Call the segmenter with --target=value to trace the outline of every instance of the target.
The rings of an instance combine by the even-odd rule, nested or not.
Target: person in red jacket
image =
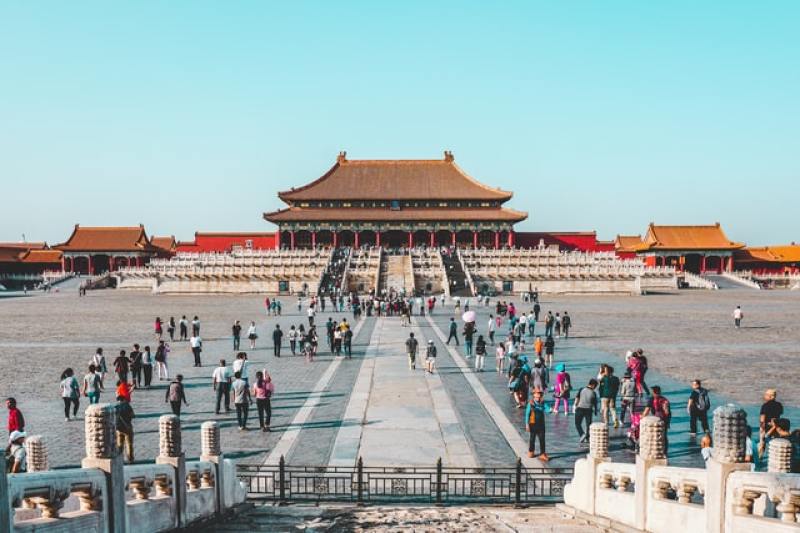
[[[9,433],[16,431],[24,432],[25,422],[22,412],[16,407],[16,400],[12,397],[10,397],[5,401],[8,409],[8,423],[7,425]]]

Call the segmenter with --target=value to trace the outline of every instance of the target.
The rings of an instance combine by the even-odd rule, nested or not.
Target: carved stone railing
[[[85,416],[86,454],[81,468],[48,471],[47,447],[41,436],[31,436],[26,444],[29,456],[29,473],[5,474],[5,460],[0,456],[0,532],[55,531],[81,531],[122,533],[140,531],[157,532],[181,529],[191,530],[191,524],[216,516],[244,502],[246,491],[236,476],[234,462],[224,459],[219,444],[219,428],[216,422],[205,422],[201,429],[203,455],[200,460],[186,462],[182,448],[180,421],[175,415],[164,415],[159,420],[159,455],[155,463],[124,466],[115,438],[115,405],[95,404],[87,408]]]
[[[609,463],[607,449],[607,426],[592,424],[590,431],[590,454],[576,462],[573,480],[564,489],[564,511],[611,530],[632,529],[651,532],[697,531],[710,533],[739,532],[751,533],[800,531],[800,475],[789,473],[791,462],[791,443],[783,438],[770,441],[769,473],[750,472],[752,465],[744,462],[747,424],[745,411],[731,405],[717,407],[714,413],[714,449],[704,469],[667,467],[664,451],[664,423],[655,417],[643,417],[640,429],[640,449],[635,464]]]

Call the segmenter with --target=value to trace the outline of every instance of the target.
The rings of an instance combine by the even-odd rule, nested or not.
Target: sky
[[[74,225],[144,225],[149,233],[190,240],[195,231],[271,231],[261,213],[283,207],[275,193],[314,180],[329,169],[341,149],[352,159],[435,159],[451,149],[459,166],[481,182],[515,192],[508,206],[530,213],[518,231],[597,231],[599,239],[645,232],[648,224],[721,224],[731,239],[755,245],[800,241],[797,213],[800,188],[800,3],[795,1],[584,1],[556,2],[406,1],[400,2],[220,1],[54,2],[0,2],[0,240],[63,242]]]

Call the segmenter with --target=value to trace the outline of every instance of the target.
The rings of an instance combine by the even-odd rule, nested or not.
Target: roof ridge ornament
[[[340,151],[337,157],[337,163],[342,164],[340,163],[344,163],[347,161],[346,156],[346,151]]]
[[[449,162],[454,162],[454,157],[452,152],[447,150],[445,150],[444,153],[444,161]]]

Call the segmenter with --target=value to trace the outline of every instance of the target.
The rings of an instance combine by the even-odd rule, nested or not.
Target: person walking
[[[544,343],[545,360],[548,367],[552,368],[554,361],[554,354],[555,342],[552,335],[547,337]]]
[[[256,404],[258,413],[260,429],[264,432],[270,431],[271,415],[271,397],[274,393],[274,385],[268,372],[257,371],[256,374],[256,379],[252,389],[252,394],[256,399]]]
[[[496,372],[502,374],[504,371],[505,359],[506,351],[505,346],[503,342],[499,342],[496,346],[495,352],[496,362]]]
[[[155,320],[154,327],[155,339],[157,342],[162,340],[163,330],[163,322],[160,317],[156,317]]]
[[[548,390],[549,384],[549,373],[541,358],[536,358],[534,362],[534,366],[531,370],[530,380],[532,389],[535,390],[544,391]]]
[[[225,411],[226,413],[230,411],[230,395],[231,375],[230,370],[226,367],[226,363],[225,359],[221,359],[218,367],[212,372],[212,385],[213,389],[216,393],[216,401],[215,414],[220,414],[221,401],[224,399]]]
[[[8,409],[7,428],[10,434],[16,431],[24,431],[25,427],[25,420],[23,415],[17,406],[16,398],[10,397],[6,401],[7,411]]]
[[[348,326],[345,330],[343,334],[343,345],[345,354],[348,359],[352,359],[352,343],[353,333],[352,329]]]
[[[296,355],[297,342],[298,338],[298,332],[294,325],[291,325],[288,333],[288,337],[290,348],[291,353],[293,356]]]
[[[541,311],[541,307],[537,300],[535,298],[534,302],[535,301],[533,308],[534,319],[534,323],[539,321],[539,316]]]
[[[449,326],[449,335],[445,345],[449,345],[450,340],[454,338],[456,346],[460,345],[457,335],[457,325],[454,319],[451,316]]]
[[[129,360],[126,354],[125,350],[120,350],[118,357],[113,361],[113,366],[118,380],[127,383],[128,379],[129,367]]]
[[[145,346],[144,351],[142,355],[142,370],[144,377],[144,386],[149,389],[152,382],[153,370],[153,366],[155,361],[149,346]]]
[[[601,410],[602,420],[604,424],[608,424],[609,420],[609,410],[612,416],[614,428],[619,428],[619,422],[616,410],[616,401],[620,386],[620,381],[618,377],[614,375],[614,368],[606,364],[599,383],[599,393],[601,404]]]
[[[743,313],[740,305],[739,307],[738,304],[733,313],[735,328],[738,329],[741,327],[741,322],[743,318]]]
[[[116,427],[117,447],[124,451],[128,464],[134,463],[134,435],[133,420],[135,414],[127,398],[118,395],[116,407]]]
[[[247,357],[247,353],[243,352],[239,352],[236,357],[232,365],[232,371],[234,374],[238,372],[241,374],[241,378],[249,387],[249,362]]]
[[[247,423],[250,403],[252,402],[250,395],[249,388],[246,382],[241,377],[241,373],[237,371],[234,375],[234,380],[231,387],[233,392],[236,411],[237,420],[240,431],[247,429]]]
[[[314,322],[315,316],[316,313],[313,305],[310,305],[307,310],[308,325],[310,327],[314,326]]]
[[[171,409],[176,416],[180,417],[182,404],[188,406],[188,401],[186,400],[184,384],[182,384],[183,378],[183,374],[177,374],[174,380],[170,384],[166,390],[165,401],[170,403]]]
[[[435,363],[437,354],[437,350],[434,344],[433,340],[429,340],[427,349],[426,354],[426,371],[431,374],[434,373],[435,367]]]
[[[183,315],[179,322],[179,326],[180,340],[182,341],[186,341],[188,337],[188,321],[185,315]]]
[[[16,430],[10,432],[9,439],[9,445],[6,452],[7,456],[6,461],[8,472],[14,474],[27,472],[27,451],[24,445],[24,441],[27,435],[24,431]]]
[[[275,357],[280,357],[282,342],[283,333],[280,327],[277,323],[275,327],[272,334],[274,354]]]
[[[473,338],[475,330],[474,322],[467,322],[464,327],[463,333],[465,341],[465,354],[468,359],[472,357],[473,353]]]
[[[560,338],[561,336],[561,318],[560,313],[556,312],[554,319],[554,323],[555,337]]]
[[[571,378],[564,364],[561,364],[556,368],[557,372],[553,392],[555,401],[552,412],[554,414],[558,414],[559,406],[563,401],[565,416],[569,414],[569,402],[571,391]]]
[[[479,335],[476,343],[475,350],[476,359],[475,362],[475,370],[480,372],[484,371],[485,358],[486,354],[486,343],[482,335]]]
[[[77,413],[79,406],[80,390],[80,386],[77,379],[74,376],[74,372],[72,368],[68,368],[62,373],[60,385],[61,394],[64,405],[65,420],[70,421],[70,407],[72,407],[73,413],[73,417],[77,417]]]
[[[160,381],[167,380],[169,379],[169,375],[167,361],[167,357],[169,352],[169,348],[164,341],[160,341],[155,354],[156,371]],[[199,335],[199,333],[193,333],[193,337]]]
[[[495,346],[495,336],[496,326],[495,321],[493,315],[490,314],[487,326],[488,337],[490,342],[491,346]]]
[[[232,329],[233,351],[238,351],[240,348],[240,339],[241,335],[242,327],[239,320],[236,320],[233,325]]]
[[[249,340],[251,350],[256,350],[256,340],[258,337],[256,330],[256,326],[254,321],[251,321],[249,328],[248,326],[247,336]]]
[[[619,419],[621,424],[625,424],[625,416],[627,412],[632,422],[633,407],[636,391],[635,384],[631,376],[630,370],[626,370],[624,374],[619,393],[621,400],[620,414]]]
[[[667,452],[668,446],[668,432],[671,420],[671,409],[669,400],[661,393],[661,387],[654,384],[651,388],[652,395],[642,414],[642,418],[651,415],[658,417],[664,422],[664,451]]]
[[[131,382],[136,387],[140,387],[142,383],[142,353],[139,348],[139,344],[134,344],[133,349],[129,354],[129,365],[132,377]]]
[[[591,378],[586,387],[581,388],[576,395],[573,410],[575,414],[575,426],[579,436],[579,443],[588,443],[589,437],[589,429],[591,425],[593,416],[598,414],[598,405],[597,396],[595,389],[598,384],[597,379]]]
[[[410,332],[408,338],[405,342],[406,350],[408,356],[409,362],[409,367],[411,370],[415,370],[416,357],[418,352],[418,342],[415,337],[413,332]]]
[[[176,329],[176,324],[174,316],[171,316],[169,320],[167,330],[170,338],[170,342],[174,342],[174,336]]]
[[[106,360],[102,348],[97,348],[96,352],[92,358],[92,364],[94,364],[96,370],[100,375],[103,380],[107,371]]]
[[[697,432],[697,422],[700,421],[704,433],[709,433],[708,414],[711,404],[707,389],[703,388],[700,380],[694,380],[692,383],[692,390],[689,397],[687,405],[687,410],[690,417],[690,423],[689,434],[693,437]]]
[[[199,336],[200,334],[200,322],[199,317],[195,315],[193,318],[191,323],[192,327],[192,335],[195,336]]]
[[[88,373],[84,376],[83,383],[83,387],[82,391],[84,396],[88,398],[90,404],[94,404],[99,403],[100,392],[104,390],[102,380],[101,373],[98,372],[96,366],[92,364],[89,367]]]
[[[198,335],[193,335],[189,341],[190,348],[193,354],[194,358],[194,367],[202,367],[201,359],[202,345],[202,338]],[[238,338],[235,338],[234,343],[235,347],[239,345]]]
[[[526,407],[525,415],[526,429],[529,434],[529,442],[528,457],[532,459],[535,455],[535,442],[538,438],[540,455],[538,457],[541,461],[546,462],[549,460],[545,448],[545,405],[543,399],[543,393],[542,389],[534,388],[532,395]]]
[[[562,323],[562,327],[564,335],[564,338],[569,338],[569,331],[571,327],[571,318],[567,311],[564,311],[563,316],[561,321]]]

